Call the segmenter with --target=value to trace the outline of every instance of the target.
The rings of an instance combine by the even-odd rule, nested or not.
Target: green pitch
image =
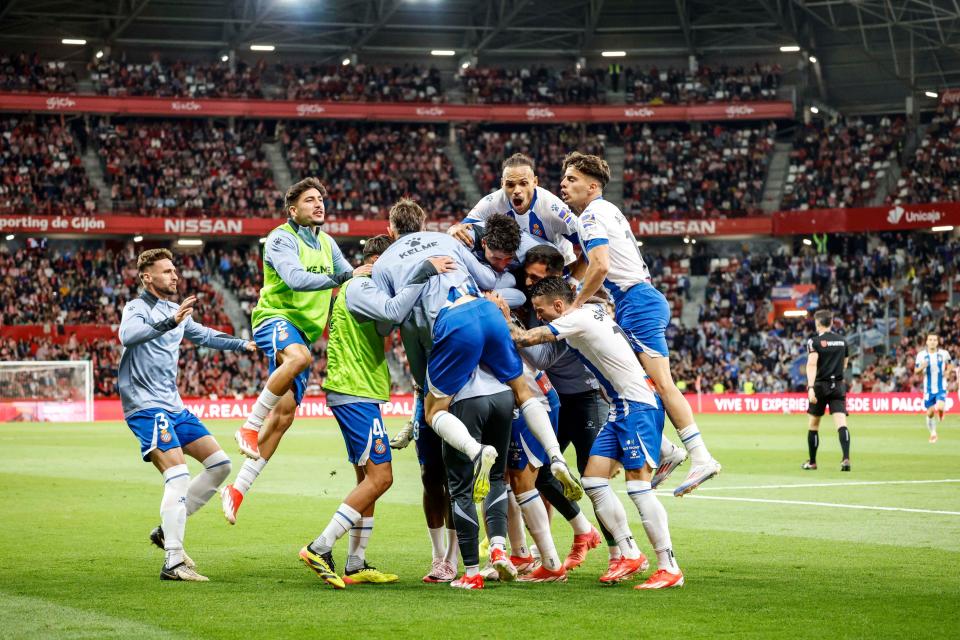
[[[675,550],[688,584],[668,592],[636,592],[627,584],[603,588],[596,579],[606,566],[605,548],[596,549],[567,584],[491,584],[484,592],[466,592],[419,582],[429,565],[430,549],[421,513],[418,468],[412,447],[395,455],[395,485],[378,507],[368,560],[402,577],[398,585],[362,585],[334,592],[298,561],[297,550],[319,533],[355,479],[333,420],[306,420],[296,424],[242,506],[236,527],[225,524],[217,497],[188,521],[186,547],[210,582],[201,584],[159,582],[162,553],[148,543],[147,534],[159,522],[160,481],[153,467],[139,461],[136,442],[122,423],[88,425],[0,424],[2,511],[0,515],[0,638],[202,638],[293,637],[314,638],[393,637],[519,638],[734,637],[739,638],[958,637],[960,610],[960,421],[949,417],[938,444],[929,446],[921,417],[853,416],[852,423],[853,473],[839,472],[839,447],[832,429],[823,430],[819,472],[805,472],[805,416],[703,417],[701,423],[713,454],[724,464],[724,474],[684,500],[661,494],[670,516]],[[217,421],[208,425],[233,454],[234,421]],[[561,556],[570,547],[570,527],[556,517],[553,524]],[[652,556],[634,506],[625,500],[638,543]],[[667,484],[674,487],[689,469],[685,464]],[[335,551],[342,566],[346,540]],[[234,475],[243,458],[234,454]]]

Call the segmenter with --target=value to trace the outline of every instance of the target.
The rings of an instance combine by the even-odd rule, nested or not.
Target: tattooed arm
[[[544,343],[557,341],[557,337],[548,326],[542,326],[527,330],[521,328],[510,322],[510,329],[511,337],[518,348],[522,348]]]

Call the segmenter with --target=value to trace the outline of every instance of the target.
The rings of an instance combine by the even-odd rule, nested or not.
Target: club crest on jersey
[[[537,223],[532,223],[531,233],[542,238],[545,238],[545,235],[541,226]]]
[[[281,341],[285,341],[289,338],[289,334],[286,328],[286,323],[281,322],[278,326],[277,331],[278,339]]]
[[[160,441],[164,443],[170,443],[172,439],[172,436],[167,429],[161,429],[159,436]]]
[[[386,446],[381,438],[377,438],[374,443],[374,449],[375,453],[379,455],[383,455],[386,451]]]

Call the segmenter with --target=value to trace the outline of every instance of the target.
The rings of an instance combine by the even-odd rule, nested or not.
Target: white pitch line
[[[956,516],[960,516],[960,512],[954,511],[901,508],[880,506],[854,505],[838,503],[766,499],[699,495],[688,495],[687,498],[712,500],[732,501],[807,506],[814,506],[863,510],[871,510],[930,514]]]
[[[696,492],[711,491],[745,490],[780,489],[855,486],[867,486],[909,484],[925,484],[958,483],[960,479],[939,479],[937,480],[907,480],[873,481],[832,482],[824,483],[807,483],[772,485],[728,486],[718,486],[714,484],[699,487]]]

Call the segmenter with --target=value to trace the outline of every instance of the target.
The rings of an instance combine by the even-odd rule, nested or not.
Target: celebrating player
[[[637,589],[658,589],[683,586],[684,579],[674,557],[666,513],[651,487],[651,480],[658,465],[665,412],[658,398],[646,383],[646,374],[629,348],[627,336],[599,304],[588,304],[575,308],[573,290],[559,277],[548,277],[537,283],[530,292],[532,303],[537,314],[548,325],[524,331],[511,324],[511,334],[519,347],[564,339],[596,375],[611,404],[610,419],[594,440],[582,482],[585,490],[593,502],[598,515],[619,545],[623,558],[599,578],[602,583],[615,583],[647,569],[648,562],[635,543],[622,505],[610,486],[610,480],[621,464],[625,471],[627,491],[640,513],[642,522],[658,559],[658,569]]]
[[[231,466],[229,458],[203,424],[184,405],[177,389],[177,378],[180,344],[184,337],[196,344],[220,350],[256,351],[255,344],[214,331],[195,322],[191,317],[197,297],[189,296],[178,305],[171,300],[177,295],[178,277],[172,254],[168,249],[149,249],[140,254],[137,261],[138,273],[144,288],[140,296],[125,305],[119,330],[119,338],[123,347],[119,368],[118,385],[125,418],[130,429],[140,441],[142,460],[152,462],[164,478],[164,491],[160,509],[161,523],[151,534],[151,541],[165,550],[165,560],[160,575],[161,580],[208,581],[206,577],[199,574],[183,547],[187,517],[206,504],[229,474]],[[201,462],[205,469],[192,480],[184,458],[184,453]]]
[[[609,164],[597,156],[573,152],[564,159],[561,192],[564,202],[579,213],[579,240],[589,263],[580,290],[573,303],[574,308],[580,307],[603,286],[610,292],[615,304],[616,321],[625,333],[643,368],[653,381],[669,416],[692,460],[692,468],[686,479],[673,491],[676,496],[683,496],[719,473],[721,466],[708,452],[694,419],[691,407],[674,382],[671,373],[665,332],[670,319],[669,305],[664,295],[651,285],[649,271],[641,255],[631,228],[621,212],[615,205],[603,199],[603,189],[610,180]],[[652,481],[655,487],[687,456],[678,448],[672,448],[674,452],[662,461],[664,467]]]
[[[846,422],[846,391],[843,375],[848,363],[848,346],[843,336],[832,331],[833,316],[829,310],[821,309],[814,313],[815,326],[818,336],[807,340],[808,359],[806,367],[809,405],[808,411],[809,417],[808,445],[809,459],[801,467],[806,470],[817,470],[816,456],[819,443],[819,423],[828,406],[837,431],[842,451],[841,471],[850,472],[850,435]]]
[[[577,221],[560,199],[552,193],[538,185],[534,162],[530,157],[516,152],[502,163],[501,189],[486,196],[478,202],[461,223],[450,227],[447,232],[469,246],[474,246],[475,239],[471,231],[472,224],[485,222],[491,215],[504,214],[513,217],[524,232],[552,243],[564,254],[566,265],[576,260],[571,242],[577,239]]]
[[[362,266],[354,273],[333,239],[319,228],[325,221],[324,199],[326,188],[315,178],[306,178],[290,187],[285,196],[285,207],[290,219],[268,235],[263,263],[264,279],[259,301],[252,314],[253,337],[257,344],[268,356],[270,376],[245,422],[235,436],[242,453],[251,459],[245,462],[234,483],[226,486],[222,493],[223,510],[228,522],[235,524],[238,510],[246,493],[276,450],[282,437],[294,420],[295,412],[305,393],[312,361],[310,345],[322,335],[327,322],[332,290],[354,275],[370,275],[370,265]]]
[[[915,372],[924,374],[923,390],[924,407],[926,411],[926,425],[929,431],[929,442],[934,443],[938,440],[937,429],[938,423],[942,423],[944,415],[947,390],[948,371],[951,365],[951,355],[945,350],[939,348],[939,336],[935,334],[929,334],[926,339],[926,349],[917,355],[915,365]]]

